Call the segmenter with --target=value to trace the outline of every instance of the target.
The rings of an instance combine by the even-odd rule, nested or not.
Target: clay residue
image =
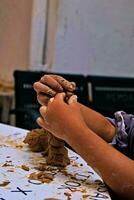
[[[51,183],[49,182],[53,181],[54,177],[52,174],[44,172],[34,172],[30,174],[28,178],[31,180],[37,180],[43,183]]]
[[[4,182],[0,183],[0,187],[5,187],[6,186],[11,182],[7,180],[8,181],[2,181]]]

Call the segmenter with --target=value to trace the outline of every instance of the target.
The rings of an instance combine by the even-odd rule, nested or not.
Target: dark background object
[[[106,116],[113,117],[114,112],[121,110],[122,110],[128,113],[134,113],[134,78],[126,77],[120,77],[92,76],[87,76],[87,80],[89,89],[89,101],[90,105],[92,108]]]

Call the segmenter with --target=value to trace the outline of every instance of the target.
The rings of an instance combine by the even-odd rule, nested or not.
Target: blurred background
[[[133,10],[134,6],[134,1],[132,0],[124,1],[126,0],[93,0],[95,1],[89,0],[38,0],[0,0],[0,67],[1,71],[0,76],[7,80],[12,80],[12,76],[14,69],[45,69],[44,64],[46,64],[54,71],[73,72],[77,73],[107,75],[134,76],[134,69],[133,65],[134,61],[134,14]]]
[[[131,79],[131,83],[127,89],[133,93],[134,61],[134,11],[133,13],[134,4],[134,0],[81,0],[11,0],[0,0],[0,82],[0,87],[1,95],[0,99],[1,109],[1,121],[6,122],[10,121],[2,117],[6,111],[3,111],[3,105],[6,104],[4,108],[5,110],[13,104],[14,90],[15,85],[14,74],[14,70],[39,71],[59,73],[79,74],[85,76],[100,76],[121,78],[126,77]],[[134,99],[133,94],[131,94],[129,100],[133,101]],[[118,93],[123,82],[121,82],[118,88]],[[128,105],[128,99],[123,103]],[[88,93],[91,93],[90,89],[88,87]],[[123,93],[122,99],[126,98]],[[116,101],[114,92],[114,102]],[[4,102],[8,101],[8,104]],[[92,101],[91,95],[90,100]]]

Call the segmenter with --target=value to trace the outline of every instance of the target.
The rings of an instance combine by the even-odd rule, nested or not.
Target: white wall
[[[29,68],[33,70],[43,70],[44,66],[42,65],[43,61],[43,51],[45,50],[44,47],[44,43],[46,31],[47,12],[47,4],[48,0],[33,0],[32,12],[31,27],[30,47],[30,49]],[[45,52],[44,53],[45,55]]]
[[[27,68],[29,64],[29,52],[30,34],[31,26],[32,6],[33,0],[19,0],[21,1],[15,0],[0,0],[0,73],[0,78],[4,79],[5,80],[13,80],[13,73],[15,69],[27,69]]]
[[[60,5],[58,27],[55,53],[53,71],[67,72],[87,74],[107,75],[124,76],[134,76],[134,0],[61,0]]]

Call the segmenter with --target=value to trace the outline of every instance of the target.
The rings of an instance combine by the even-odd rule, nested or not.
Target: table
[[[100,200],[104,199],[109,200],[111,199],[106,187],[99,175],[89,166],[86,163],[82,158],[73,151],[69,150],[69,155],[71,164],[67,166],[65,170],[61,170],[59,167],[46,166],[46,170],[55,178],[49,183],[43,183],[37,180],[33,180],[29,179],[29,175],[38,171],[36,167],[39,162],[44,162],[45,160],[41,153],[37,153],[31,152],[27,145],[23,143],[27,130],[22,129],[18,128],[8,125],[0,123],[0,200],[51,200],[86,200]],[[29,166],[29,171],[23,169],[21,165]]]

